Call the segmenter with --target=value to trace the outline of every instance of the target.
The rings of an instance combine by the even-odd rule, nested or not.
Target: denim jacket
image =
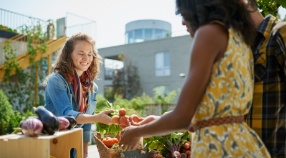
[[[56,116],[65,116],[70,115],[75,117],[76,118],[81,112],[78,111],[79,109],[75,99],[74,93],[72,89],[72,85],[68,84],[64,77],[62,76],[58,73],[54,73],[49,77],[45,90],[45,100],[46,102],[45,107],[50,111]],[[93,82],[94,91],[89,90],[88,95],[88,107],[86,111],[86,114],[94,114],[94,113],[96,106],[96,96],[98,88],[96,84],[94,83]],[[83,141],[88,142],[90,141],[91,135],[91,124],[87,124],[81,125],[79,124],[75,127],[82,127],[83,129]]]

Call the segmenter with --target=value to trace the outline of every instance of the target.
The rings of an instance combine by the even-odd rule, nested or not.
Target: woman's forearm
[[[93,115],[87,114],[79,114],[76,118],[76,122],[79,124],[83,124],[90,123],[99,122],[99,119],[97,114]]]
[[[106,124],[110,124],[112,123],[111,121],[111,117],[107,115],[112,112],[114,111],[112,110],[105,110],[107,111],[103,111],[100,113],[91,115],[89,114],[82,114],[82,113],[77,116],[76,119],[76,120],[78,124],[82,124],[98,122]]]

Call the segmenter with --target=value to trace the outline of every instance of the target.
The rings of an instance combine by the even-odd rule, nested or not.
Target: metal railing
[[[54,39],[55,29],[54,24],[52,20],[46,20],[46,21],[38,18],[32,17],[11,11],[3,9],[0,8],[0,28],[1,34],[0,38],[4,39],[0,40],[0,65],[4,64],[5,60],[5,56],[4,51],[3,49],[6,41],[8,40],[12,42],[14,46],[15,46],[22,49],[18,49],[17,53],[15,54],[18,56],[27,51],[26,44],[25,42],[28,40],[27,36],[28,34],[33,37],[32,39],[32,43],[35,44],[39,44],[49,40]],[[35,36],[32,35],[36,33],[42,34],[41,35],[40,39],[34,39]],[[5,34],[5,36],[3,37],[2,36]]]
[[[12,32],[20,34],[25,35],[25,29],[30,28],[37,27],[35,26],[41,27],[37,29],[39,29],[44,33],[45,33],[46,38],[53,39],[54,37],[54,25],[52,20],[43,20],[38,18],[32,17],[18,13],[0,8],[0,23],[1,27],[0,30],[3,30],[8,32]]]

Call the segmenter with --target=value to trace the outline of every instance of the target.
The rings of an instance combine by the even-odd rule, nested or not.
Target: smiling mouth
[[[90,64],[86,63],[79,63],[84,66],[88,66]]]

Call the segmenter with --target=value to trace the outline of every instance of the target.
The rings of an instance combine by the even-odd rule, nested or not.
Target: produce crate
[[[82,128],[74,128],[70,130],[60,131],[57,132],[53,135],[41,135],[37,137],[29,137],[22,134],[12,134],[0,136],[0,157],[3,158],[52,158],[50,157],[57,158],[69,158],[71,148],[75,148],[77,152],[77,158],[83,158],[82,132]]]
[[[94,137],[99,154],[100,158],[148,158],[148,153],[147,151],[142,149],[142,150],[123,151],[117,148],[118,149],[111,149],[106,146],[95,134]]]

